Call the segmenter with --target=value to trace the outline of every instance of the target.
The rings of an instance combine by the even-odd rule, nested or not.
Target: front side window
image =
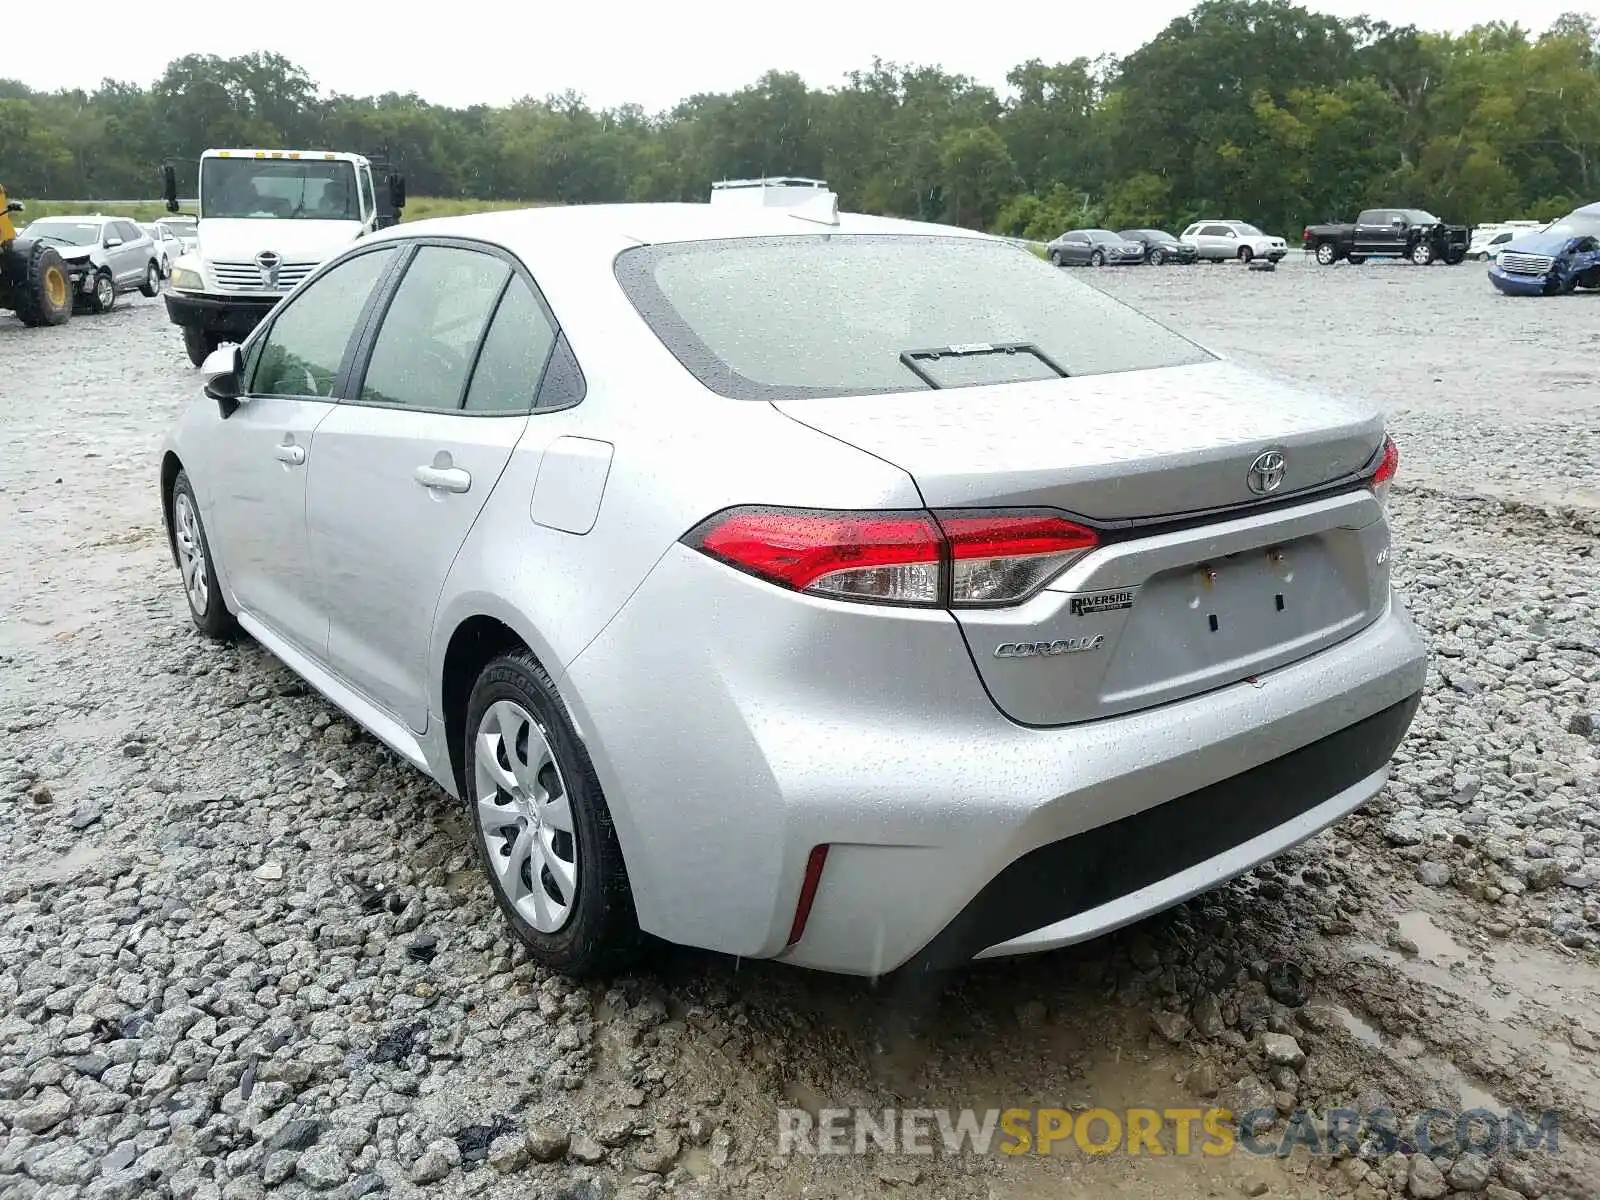
[[[200,214],[202,218],[360,220],[354,165],[347,161],[316,159],[263,159],[247,158],[208,158],[202,161],[200,175]]]
[[[277,312],[256,353],[249,391],[256,394],[316,398],[330,398],[352,337],[373,290],[394,259],[396,248],[388,246],[343,260],[316,279]]]
[[[451,411],[460,410],[472,363],[489,319],[512,272],[507,264],[493,255],[454,247],[423,245],[409,264],[388,308],[373,347],[359,394],[362,403]]]
[[[644,320],[685,367],[710,389],[736,399],[771,400],[911,391],[936,386],[960,386],[1036,377],[1042,354],[1070,375],[1110,373],[1209,361],[1213,356],[1163,325],[1085,284],[1071,280],[1028,251],[997,240],[931,235],[834,235],[751,238],[642,246],[627,249],[616,258],[616,277]],[[916,355],[943,350],[943,360],[966,359],[959,371],[937,372],[931,385]]]

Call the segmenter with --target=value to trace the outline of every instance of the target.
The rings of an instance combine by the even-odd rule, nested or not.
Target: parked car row
[[[1276,263],[1288,253],[1284,239],[1268,235],[1244,221],[1218,220],[1193,223],[1177,236],[1155,228],[1132,228],[1118,232],[1100,228],[1076,229],[1064,233],[1046,245],[1046,257],[1055,266],[1080,265],[1088,266],[1179,263],[1190,264],[1200,261],[1240,261],[1248,264],[1258,257]]]

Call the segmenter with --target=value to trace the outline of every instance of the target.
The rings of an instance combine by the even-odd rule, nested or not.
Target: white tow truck
[[[196,247],[172,264],[171,286],[165,297],[170,320],[182,329],[188,358],[197,366],[222,343],[241,341],[279,300],[329,256],[357,238],[398,221],[405,202],[404,178],[378,166],[376,188],[374,161],[360,154],[328,151],[241,148],[205,150],[199,161]],[[171,162],[163,165],[164,199],[169,212],[179,212],[176,169]]]

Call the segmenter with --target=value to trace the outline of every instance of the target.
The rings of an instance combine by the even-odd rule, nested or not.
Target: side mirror
[[[243,364],[242,351],[238,345],[229,344],[220,347],[208,355],[202,364],[200,371],[205,393],[210,398],[217,402],[222,416],[226,418],[236,410],[242,398],[241,391]]]
[[[123,245],[123,239],[114,235],[108,235],[104,240],[104,246],[107,248],[114,248]]]
[[[387,178],[390,204],[397,214],[404,208],[407,200],[405,179],[403,175],[397,174],[390,174]]]
[[[175,167],[171,164],[163,164],[162,168],[163,188],[163,197],[167,211],[174,213],[179,212],[176,175]]]

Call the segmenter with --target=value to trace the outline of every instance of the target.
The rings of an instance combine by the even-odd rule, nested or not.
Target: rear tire
[[[90,311],[99,314],[109,313],[115,306],[116,298],[115,284],[109,272],[101,271],[96,274],[94,281],[94,288],[87,302]]]
[[[4,273],[13,280],[11,302],[18,319],[25,325],[32,327],[59,325],[69,320],[72,314],[72,285],[64,263],[57,251],[45,242],[32,242],[19,251],[13,246],[5,252]]]
[[[1349,254],[1348,261],[1354,265],[1360,265],[1366,261],[1366,255]]]
[[[155,260],[151,260],[147,267],[145,282],[140,287],[141,294],[148,298],[153,298],[160,294],[162,275],[160,264]]]
[[[213,640],[228,640],[237,632],[237,624],[224,603],[196,498],[186,471],[180,470],[175,480],[171,500],[170,527],[173,545],[192,621],[201,634]]]
[[[609,975],[627,967],[642,947],[627,871],[609,811],[586,750],[549,675],[529,652],[521,650],[495,658],[480,674],[468,701],[464,731],[464,796],[470,810],[479,856],[496,900],[511,927],[539,964],[574,977]],[[557,872],[569,875],[570,885],[557,880]]]
[[[186,353],[193,365],[197,367],[203,364],[206,358],[220,345],[221,339],[219,335],[213,334],[192,326],[184,326],[182,329]]]

